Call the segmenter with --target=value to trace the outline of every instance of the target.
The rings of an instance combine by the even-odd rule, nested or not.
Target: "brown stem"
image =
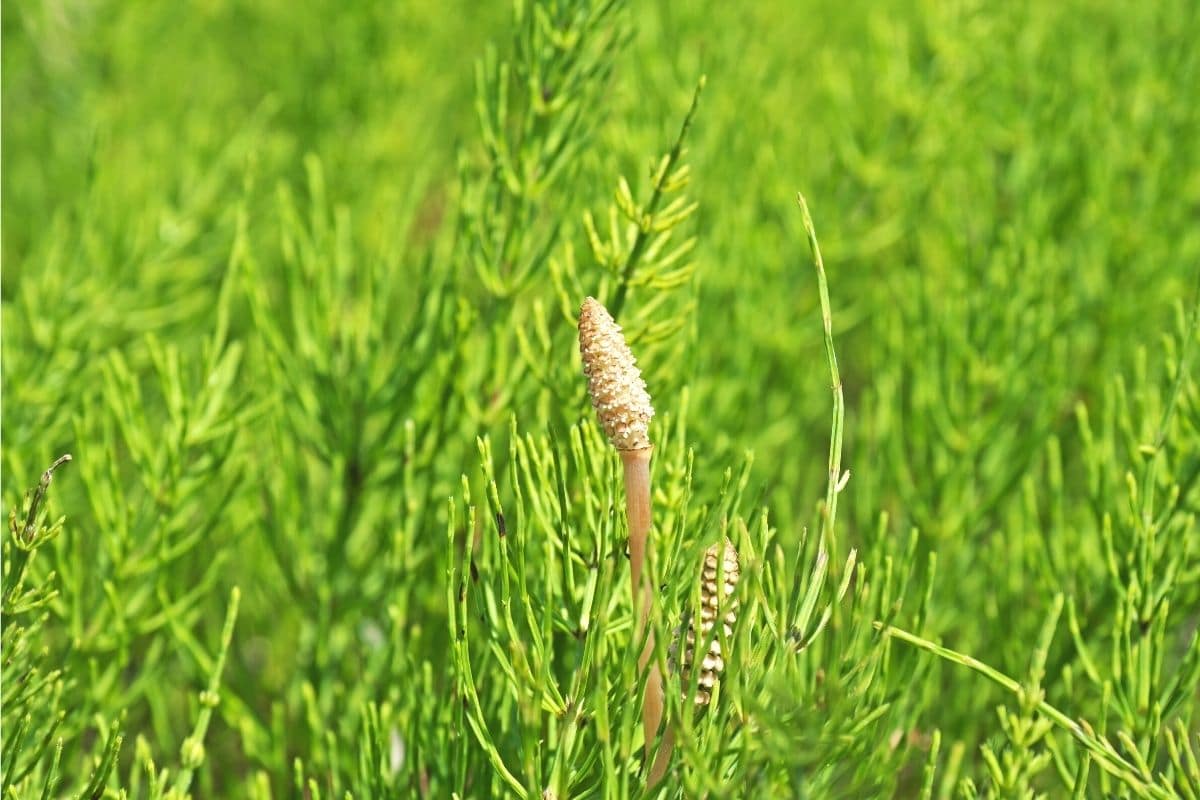
[[[651,663],[655,641],[653,630],[648,628],[653,602],[653,592],[646,566],[647,551],[650,547],[651,504],[649,468],[653,447],[620,452],[624,469],[631,566],[631,591],[634,610],[637,617],[636,640],[646,639],[639,660],[639,672],[644,671],[649,663],[643,699],[643,723],[645,752],[648,759],[663,716],[664,699],[663,678],[657,663]]]
[[[644,750],[647,760],[653,750],[653,743],[661,724],[664,712],[664,694],[663,679],[657,663],[651,664],[646,683],[643,700],[643,716]],[[653,639],[652,635],[646,651],[643,655],[643,660],[652,649]]]
[[[652,594],[644,570],[648,538],[651,525],[651,503],[649,465],[653,447],[636,450],[620,451],[624,469],[631,566],[631,586],[633,606],[638,615],[638,628],[639,638],[645,626],[649,611],[649,599]]]
[[[647,789],[653,789],[665,774],[673,751],[675,730],[673,725],[668,725],[647,779]]]

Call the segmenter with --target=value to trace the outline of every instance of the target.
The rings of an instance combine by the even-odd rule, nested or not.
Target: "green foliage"
[[[1200,80],[1200,17],[1191,3],[887,4],[629,5],[609,0],[516,0],[509,15],[473,5],[201,2],[183,18],[168,5],[19,2],[4,13],[3,259],[3,497],[11,518],[0,573],[0,797],[359,797],[1199,797],[1200,597],[1200,227],[1200,108],[1191,99]],[[665,782],[647,791],[619,461],[595,425],[578,365],[575,316],[585,295],[604,301],[625,330],[653,397],[654,655],[665,674],[674,752]],[[672,636],[698,602],[703,551],[728,536],[741,554],[734,634],[713,627],[726,667],[708,707],[669,667]]]

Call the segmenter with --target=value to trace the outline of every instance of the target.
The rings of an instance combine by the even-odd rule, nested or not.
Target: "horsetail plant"
[[[685,704],[691,695],[696,709],[709,706],[717,682],[724,669],[727,652],[723,651],[717,625],[719,618],[725,641],[731,641],[737,617],[737,601],[732,599],[740,574],[737,552],[729,538],[725,538],[723,544],[714,544],[705,551],[701,572],[698,614],[689,612],[675,634],[670,653],[670,666],[681,678],[681,699]],[[669,725],[648,777],[648,785],[654,787],[665,773],[674,747],[675,729]]]
[[[653,631],[648,629],[653,594],[646,568],[647,553],[650,549],[651,497],[649,465],[653,449],[648,433],[648,426],[654,412],[644,381],[619,326],[605,308],[589,296],[582,305],[579,320],[579,344],[590,398],[607,438],[620,455],[623,464],[629,534],[632,603],[637,620],[636,633],[638,641],[645,637],[644,649],[639,659],[639,671],[645,670],[653,652],[654,642]],[[648,759],[663,713],[663,679],[657,664],[651,663],[645,681],[643,712],[644,748]]]
[[[727,537],[722,544],[714,544],[705,551],[700,580],[700,603],[697,613],[690,614],[677,631],[672,650],[678,660],[676,665],[683,682],[681,699],[687,703],[693,679],[696,686],[693,701],[698,708],[707,706],[711,701],[715,685],[724,669],[725,659],[717,626],[719,619],[724,639],[731,640],[737,617],[737,602],[733,597],[740,575],[737,551]]]

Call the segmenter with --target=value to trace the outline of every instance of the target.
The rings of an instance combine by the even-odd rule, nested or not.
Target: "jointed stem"
[[[644,210],[644,222],[639,226],[634,243],[620,271],[620,278],[615,294],[609,306],[612,316],[617,318],[622,310],[636,268],[649,243],[653,232],[650,223],[665,193],[666,186],[673,176],[675,166],[683,155],[683,146],[697,109],[700,96],[707,79],[702,76],[695,90],[690,108],[685,117],[678,136],[670,151],[660,164],[653,178],[653,191],[651,197]]]
[[[823,522],[821,532],[821,544],[828,549],[833,550],[837,504],[837,497],[843,477],[841,471],[842,438],[845,410],[843,390],[833,341],[831,306],[823,261],[813,221],[804,197],[798,193],[797,198],[817,275],[819,296],[826,352],[831,376],[831,388],[833,396],[833,418],[828,465],[828,479]]]
[[[1132,788],[1139,797],[1162,798],[1169,796],[1161,786],[1154,783],[1154,777],[1126,758],[1102,737],[1097,735],[1087,723],[1076,721],[1043,699],[1037,703],[1037,711],[1068,733],[1086,749],[1101,768],[1116,776]],[[952,662],[965,666],[986,677],[1018,697],[1023,690],[1020,683],[996,669],[966,654],[955,651],[898,628],[876,622],[875,627],[883,630],[884,634]]]

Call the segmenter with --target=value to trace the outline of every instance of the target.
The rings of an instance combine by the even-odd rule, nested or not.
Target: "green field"
[[[624,3],[586,0],[434,3],[13,0],[3,10],[2,491],[11,526],[3,541],[0,799],[15,798],[955,798],[1200,798],[1200,5],[1193,1]],[[640,622],[631,597],[623,461],[601,433],[581,367],[576,318],[585,296],[601,299],[623,327],[653,400],[651,664],[666,675],[666,723],[644,748]],[[725,666],[706,707],[672,643],[700,608],[704,551],[728,537],[739,552],[735,624],[714,636]],[[657,750],[668,772],[651,788],[648,762]]]

